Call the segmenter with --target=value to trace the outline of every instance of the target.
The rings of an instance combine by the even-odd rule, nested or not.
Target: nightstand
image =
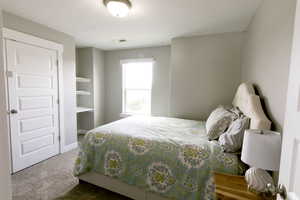
[[[217,200],[262,200],[266,199],[256,194],[249,191],[248,190],[246,180],[245,182],[244,176],[237,176],[219,173],[214,172],[214,176],[216,187],[216,192]]]

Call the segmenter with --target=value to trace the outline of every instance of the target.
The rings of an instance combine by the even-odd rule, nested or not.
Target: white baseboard
[[[75,142],[75,143],[64,146],[61,153],[65,153],[72,150],[77,148],[78,146],[78,142]]]

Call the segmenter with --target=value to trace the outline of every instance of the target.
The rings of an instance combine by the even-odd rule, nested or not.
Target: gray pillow
[[[229,126],[233,120],[237,118],[238,116],[234,113],[229,110],[224,108],[223,106],[220,106],[212,112],[207,120],[206,124],[206,128],[208,139],[212,140],[220,138],[218,137],[223,134]]]
[[[250,120],[250,119],[245,116],[241,116],[241,117],[232,122],[227,131],[219,137],[219,143],[222,147],[225,152],[232,153],[237,152],[241,149],[243,142],[244,134],[245,130],[249,128]]]

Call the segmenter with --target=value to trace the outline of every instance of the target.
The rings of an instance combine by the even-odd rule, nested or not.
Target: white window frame
[[[141,58],[139,59],[128,59],[122,60],[120,61],[120,65],[122,69],[122,112],[120,115],[120,117],[126,117],[136,115],[151,115],[152,111],[152,98],[153,80],[153,75],[155,64],[155,60],[152,58]],[[138,63],[141,62],[152,62],[152,83],[150,91],[150,103],[149,101],[150,107],[150,112],[147,114],[142,114],[130,113],[126,112],[125,107],[126,107],[126,103],[125,92],[126,94],[125,82],[126,80],[124,70],[126,69],[122,66],[125,64],[130,63]],[[148,89],[132,89],[130,90],[148,91]]]

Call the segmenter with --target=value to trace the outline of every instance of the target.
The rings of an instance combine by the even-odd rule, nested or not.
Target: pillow
[[[234,107],[229,110],[234,113],[239,117],[240,117],[244,116],[243,112],[237,107]]]
[[[210,140],[218,139],[220,135],[224,133],[229,126],[232,121],[238,117],[236,114],[226,109],[222,106],[220,106],[212,112],[207,120],[206,125],[206,129],[208,137]]]
[[[245,116],[242,116],[232,122],[227,131],[219,137],[219,143],[222,147],[224,151],[224,152],[233,153],[239,151],[241,148],[243,143],[244,135],[245,130],[249,128],[250,123],[250,119]]]

